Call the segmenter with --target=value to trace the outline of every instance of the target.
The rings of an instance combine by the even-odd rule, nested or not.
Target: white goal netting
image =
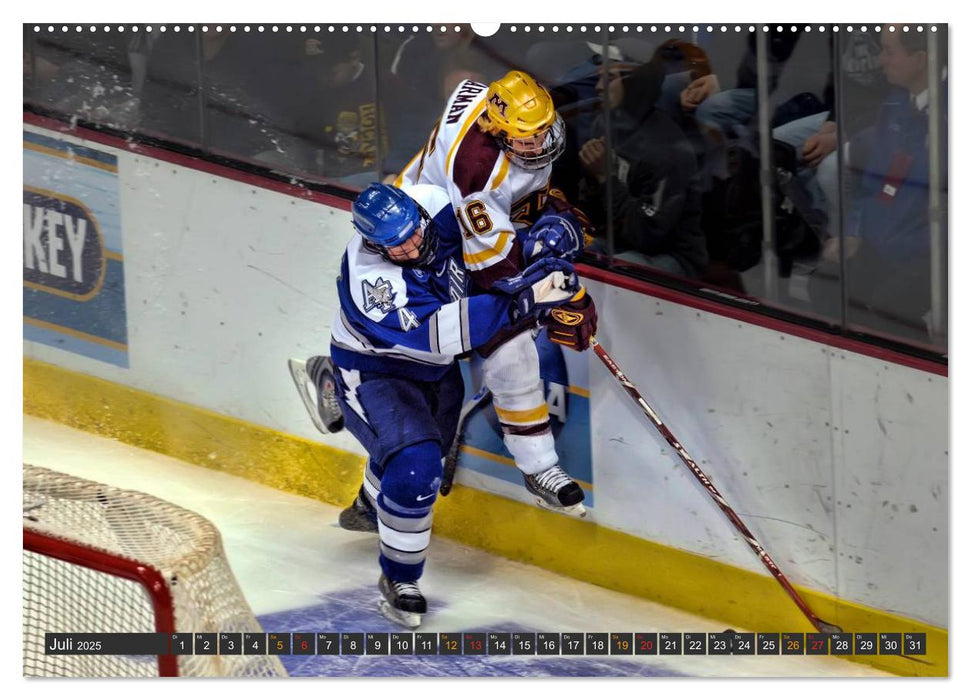
[[[23,465],[23,592],[24,676],[111,677],[158,676],[165,665],[175,663],[180,676],[286,676],[282,663],[275,656],[146,656],[44,655],[46,632],[99,633],[178,632],[262,632],[231,571],[216,526],[199,515],[144,493],[119,489],[34,466]]]

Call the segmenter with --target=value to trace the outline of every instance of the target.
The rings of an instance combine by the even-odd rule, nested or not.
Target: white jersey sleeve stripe
[[[436,313],[438,320],[438,341],[441,354],[450,355],[460,354],[468,349],[463,342],[461,311],[463,299],[457,302],[453,302],[445,305]]]
[[[429,319],[429,343],[431,352],[441,354],[441,347],[439,338],[438,313],[436,313]]]
[[[356,341],[361,347],[371,347],[370,341],[356,330],[349,321],[342,308],[339,312],[340,323],[341,321],[340,327]]]
[[[332,328],[331,342],[337,347],[360,354],[400,359],[433,366],[446,366],[454,359],[449,354],[422,351],[397,345],[389,349],[385,348],[377,348],[365,337],[356,330],[345,316],[343,310],[340,310]]]
[[[468,298],[463,298],[458,302],[459,310],[461,330],[461,340],[463,352],[466,352],[472,349],[470,329],[469,306]]]

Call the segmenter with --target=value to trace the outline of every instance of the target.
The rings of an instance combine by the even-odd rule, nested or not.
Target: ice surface
[[[51,422],[24,415],[24,461],[112,485],[147,492],[197,512],[213,521],[222,532],[229,559],[242,589],[267,632],[404,632],[377,613],[377,541],[375,535],[345,532],[335,525],[340,508],[283,492]],[[419,632],[723,632],[723,624],[433,537],[422,588],[431,606]],[[283,662],[292,675],[331,676],[780,676],[886,676],[873,668],[829,657],[610,656],[606,657],[396,656],[283,656]]]

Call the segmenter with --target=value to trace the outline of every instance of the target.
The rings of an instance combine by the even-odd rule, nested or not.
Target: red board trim
[[[795,323],[731,306],[624,275],[583,264],[577,264],[577,271],[581,276],[632,291],[772,330],[785,334],[802,338],[825,345],[941,376],[948,376],[947,365],[909,355],[868,343],[832,334]]]
[[[576,267],[583,276],[611,285],[715,314],[887,362],[908,367],[940,376],[948,376],[948,365],[931,360],[915,357],[893,350],[738,308],[599,268],[581,264]],[[74,127],[64,122],[24,111],[23,118],[26,123],[195,170],[302,199],[313,201],[350,212],[351,200],[279,181],[270,178],[157,147],[127,141],[121,138],[83,127]]]
[[[161,161],[211,174],[216,176],[284,194],[296,198],[313,201],[350,212],[351,200],[234,168],[162,148],[129,141],[118,137],[82,127],[72,126],[61,121],[24,111],[23,116],[24,122],[39,127],[108,146]],[[349,196],[354,194],[353,190],[348,190]]]

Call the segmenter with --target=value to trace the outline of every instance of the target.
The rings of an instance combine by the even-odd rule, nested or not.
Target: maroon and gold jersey
[[[414,184],[430,184],[446,189],[463,232],[463,257],[465,265],[480,286],[488,289],[495,280],[516,274],[522,268],[522,256],[515,235],[517,229],[529,226],[534,222],[548,195],[551,166],[536,170],[527,170],[511,162],[494,137],[481,130],[475,123],[484,110],[489,86],[466,79],[459,85],[449,98],[441,117],[424,147],[401,172],[394,184],[400,186]]]

